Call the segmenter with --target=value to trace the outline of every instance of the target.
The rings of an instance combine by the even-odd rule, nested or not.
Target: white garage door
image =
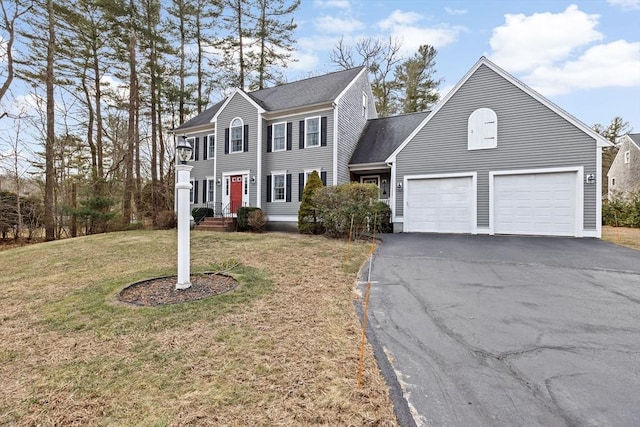
[[[473,192],[472,177],[457,177],[453,178],[408,179],[405,194],[407,201],[405,216],[405,231],[413,232],[471,233],[473,229],[473,222],[475,210]]]
[[[494,177],[494,233],[501,234],[519,234],[573,236],[576,232],[576,172],[563,172],[561,173],[550,173],[515,175],[498,175]]]

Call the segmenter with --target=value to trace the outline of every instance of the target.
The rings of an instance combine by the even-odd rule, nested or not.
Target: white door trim
[[[576,196],[575,205],[575,212],[574,237],[584,237],[583,221],[584,211],[584,186],[583,184],[584,166],[576,166],[574,167],[543,168],[537,169],[527,169],[515,170],[493,171],[489,171],[489,234],[494,235],[494,223],[495,219],[494,210],[495,196],[494,194],[495,176],[536,174],[553,173],[574,172],[576,174],[575,185],[575,192]]]
[[[222,204],[222,209],[230,203],[230,194],[227,194],[227,182],[231,176],[235,176],[242,175],[243,179],[243,189],[242,199],[243,205],[249,206],[250,185],[250,181],[249,177],[250,173],[250,170],[244,170],[240,171],[222,172],[222,196],[221,200]],[[245,195],[244,188],[246,184],[248,190]]]
[[[411,229],[407,214],[408,208],[408,182],[411,180],[434,179],[451,178],[472,178],[471,201],[470,200],[471,210],[470,226],[471,234],[477,234],[477,172],[462,172],[460,173],[434,174],[418,175],[405,175],[403,181],[404,194],[403,201],[403,213],[402,222],[404,222],[404,229],[406,230]],[[398,216],[396,220],[400,219]]]

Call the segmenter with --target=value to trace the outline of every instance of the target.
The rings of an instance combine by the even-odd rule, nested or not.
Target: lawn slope
[[[345,243],[316,237],[281,234],[192,233],[192,272],[227,270],[242,283],[234,292],[199,301],[155,308],[129,306],[116,301],[117,293],[130,282],[175,273],[176,231],[137,231],[90,236],[15,248],[0,254],[0,425],[148,425],[284,426],[299,425],[396,425],[386,387],[376,367],[371,350],[367,347],[363,389],[356,388],[360,338],[358,321],[353,309],[355,275],[368,250],[368,245],[353,245],[349,262],[344,265]]]

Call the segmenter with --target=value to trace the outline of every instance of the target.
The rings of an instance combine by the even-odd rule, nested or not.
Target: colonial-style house
[[[618,151],[612,163],[608,173],[609,186],[608,187],[608,196],[610,200],[616,196],[625,198],[634,193],[640,193],[640,134],[625,134],[618,142]]]
[[[192,206],[209,206],[217,212],[233,214],[243,205],[261,207],[267,215],[271,226],[295,228],[302,191],[308,174],[317,169],[326,186],[352,181],[374,183],[380,187],[380,197],[391,205],[394,232],[440,232],[451,233],[551,235],[600,237],[601,229],[601,147],[610,143],[578,120],[488,60],[483,57],[431,111],[377,119],[366,69],[359,67],[252,92],[237,89],[224,100],[175,129],[176,136],[185,136],[194,147]]]

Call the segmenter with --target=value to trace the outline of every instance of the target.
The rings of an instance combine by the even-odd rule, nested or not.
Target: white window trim
[[[215,144],[215,133],[211,133],[213,134],[208,134],[206,137],[206,145],[207,159],[215,159],[216,155]],[[213,155],[212,157],[211,152],[210,141],[212,137],[214,141],[213,148],[214,146]]]
[[[362,95],[362,117],[366,118],[367,114],[367,110],[368,98],[367,94],[363,90]]]
[[[194,187],[195,179],[191,178],[190,181],[191,188],[190,189],[190,195],[189,193],[190,201],[189,199],[190,204],[194,204],[195,186]]]
[[[244,148],[244,120],[240,117],[235,117],[230,121],[229,132],[229,153],[233,154],[235,153],[239,153],[243,152]],[[233,126],[233,124],[236,120],[240,120],[240,127],[241,131],[240,136],[240,150],[234,150],[233,137],[233,129],[238,126]]]
[[[303,189],[306,185],[308,177],[313,171],[317,171],[321,179],[322,168],[311,168],[309,169],[304,169],[303,172],[304,179],[303,184]]]
[[[611,186],[615,186],[616,184],[616,179],[617,178],[613,177],[611,179]]]
[[[271,203],[281,203],[286,202],[287,192],[287,180],[286,178],[287,174],[287,170],[282,170],[278,171],[271,171]],[[284,180],[284,185],[283,200],[275,200],[275,176],[283,176]]]
[[[195,137],[187,137],[185,140],[186,143],[190,144],[190,145],[192,149],[191,153],[191,157],[187,160],[190,161],[194,161],[195,157],[195,153],[196,149],[195,144]]]
[[[274,123],[272,126],[272,152],[277,152],[286,151],[287,147],[287,122],[277,122],[279,123]],[[284,125],[284,147],[280,149],[276,149],[275,146],[275,127],[280,125]],[[306,123],[305,125],[305,130],[306,128]]]
[[[360,183],[364,183],[364,180],[367,179],[376,178],[377,180],[377,186],[380,187],[381,179],[380,175],[367,175],[365,176],[361,176],[360,179]]]
[[[315,117],[311,117],[305,118],[305,131],[304,135],[305,141],[305,148],[311,148],[320,147],[322,144],[321,138],[322,132],[322,123],[321,116],[313,116]],[[316,145],[308,145],[309,140],[308,135],[308,121],[315,120],[317,119],[318,123],[318,140],[317,138],[318,144]]]
[[[630,150],[628,150],[624,152],[624,162],[625,164],[629,164],[630,162]]]
[[[207,176],[205,177],[207,189],[206,190],[206,194],[207,198],[204,202],[206,203],[215,201],[216,181],[215,177],[213,176]],[[210,199],[210,194],[214,198]]]

